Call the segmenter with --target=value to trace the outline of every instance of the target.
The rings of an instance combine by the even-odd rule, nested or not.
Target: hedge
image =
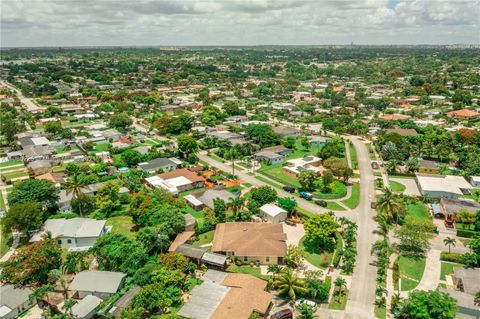
[[[463,255],[458,253],[455,253],[441,252],[440,258],[443,262],[444,261],[459,263],[464,263]]]
[[[476,231],[469,230],[463,229],[457,229],[457,236],[467,238],[472,238],[476,236],[476,235],[480,235],[480,232]]]

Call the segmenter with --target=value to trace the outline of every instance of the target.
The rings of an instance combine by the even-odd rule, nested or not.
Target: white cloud
[[[72,0],[2,0],[1,5],[1,46],[134,45],[223,45],[290,44],[342,44],[351,42],[369,44],[480,43],[479,26],[480,0],[309,0]]]

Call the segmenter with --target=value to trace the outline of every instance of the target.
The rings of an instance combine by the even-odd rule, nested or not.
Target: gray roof
[[[12,285],[0,285],[0,307],[6,306],[12,310],[16,308],[29,300],[29,296],[32,292],[32,290],[28,288],[16,288]]]
[[[277,153],[271,151],[265,150],[264,150],[256,153],[255,154],[256,157],[263,157],[268,159],[272,159],[283,158],[283,156]]]
[[[474,268],[468,269],[460,267],[454,267],[454,277],[462,280],[462,283],[464,292],[473,296],[480,290],[480,268]]]
[[[36,241],[40,240],[43,234],[47,232],[51,233],[53,238],[58,237],[86,238],[91,237],[99,237],[103,231],[105,226],[106,222],[105,220],[98,220],[87,218],[73,218],[69,219],[61,218],[59,219],[48,219],[44,224],[42,231],[38,232],[32,237],[31,241]]]
[[[222,199],[226,202],[228,203],[229,199],[236,197],[233,194],[225,190],[220,190],[210,189],[200,193],[196,194],[192,194],[206,206],[212,209],[214,208],[213,200],[218,198]]]
[[[175,251],[187,257],[200,260],[205,253],[208,249],[209,248],[203,247],[197,247],[192,245],[186,244],[182,244],[177,247]]]
[[[103,300],[99,298],[96,296],[92,295],[88,295],[85,297],[71,308],[72,313],[75,318],[83,318],[89,314],[91,312],[97,309]]]
[[[48,160],[36,160],[38,161],[34,161],[27,164],[27,167],[34,170],[36,169],[45,168],[51,168],[52,166],[51,162]]]
[[[204,262],[210,264],[221,266],[225,265],[225,264],[227,260],[227,256],[219,254],[214,253],[210,253],[206,252],[201,259]]]
[[[123,279],[127,274],[121,272],[99,271],[92,271],[83,271],[77,274],[67,289],[74,291],[98,292],[103,293],[116,293],[120,287]]]
[[[115,302],[115,307],[120,308],[125,308],[136,295],[140,292],[141,288],[140,286],[135,286],[132,288]]]
[[[179,311],[178,314],[183,317],[194,319],[209,319],[216,309],[230,289],[229,287],[223,286],[220,284],[227,273],[219,272],[212,272],[219,273],[218,279],[222,278],[220,280],[212,281],[208,279],[208,273],[213,270],[208,270],[204,277],[204,283],[193,288],[190,294],[190,298]]]
[[[433,161],[429,160],[420,159],[419,162],[419,168],[434,169],[438,169],[439,167],[439,166],[438,162]]]
[[[184,215],[185,223],[186,228],[188,226],[195,225],[196,223],[196,218],[192,215],[188,213]]]
[[[480,203],[474,202],[473,200],[463,199],[448,199],[444,198],[440,200],[443,207],[444,207],[447,213],[448,214],[452,215],[456,215],[460,210],[465,209],[468,211],[473,212],[480,210]]]
[[[139,168],[146,171],[150,171],[155,170],[155,171],[161,168],[165,168],[163,167],[177,164],[167,158],[157,158],[147,162],[138,164]]]

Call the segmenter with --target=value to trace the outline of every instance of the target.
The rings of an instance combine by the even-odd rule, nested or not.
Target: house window
[[[265,257],[266,262],[270,262],[270,257],[268,256]]]
[[[68,239],[67,242],[69,244],[71,244],[72,240],[71,242],[71,239]]]
[[[243,257],[243,262],[248,262],[248,257],[246,256]]]
[[[56,242],[58,242],[58,244],[62,244],[62,240],[60,239]]]

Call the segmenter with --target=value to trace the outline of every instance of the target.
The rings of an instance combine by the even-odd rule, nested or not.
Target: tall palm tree
[[[75,173],[72,178],[68,181],[67,181],[65,190],[66,190],[67,195],[72,193],[72,197],[76,199],[83,195],[83,191],[85,187],[85,183],[84,185],[80,180],[79,181],[78,174]],[[79,205],[79,212],[81,216],[83,216],[82,211],[82,205]]]
[[[377,225],[377,229],[373,231],[373,233],[382,236],[386,241],[388,238],[389,229],[388,222],[388,218],[386,214],[380,213],[376,216]]]
[[[300,293],[305,293],[308,291],[305,287],[305,283],[303,279],[298,278],[291,269],[287,268],[281,272],[273,282],[273,286],[278,290],[279,294],[284,295],[288,295],[291,300],[296,300],[297,294]]]
[[[394,221],[397,225],[400,216],[405,214],[405,212],[401,197],[396,194],[394,194],[390,188],[385,188],[383,196],[379,200],[376,208],[378,212],[386,214],[390,220]]]
[[[234,148],[231,148],[228,152],[228,156],[231,161],[232,161],[232,175],[235,175],[235,161],[238,157],[239,155],[238,151]]]
[[[339,298],[343,296],[345,291],[344,290],[345,286],[346,288],[346,281],[345,279],[341,277],[337,277],[334,283],[335,287],[337,288],[335,292],[335,295]]]
[[[456,240],[455,239],[450,237],[446,237],[443,241],[443,242],[447,247],[448,245],[448,250],[450,254],[451,251],[451,246],[454,246],[454,248],[456,244]]]
[[[228,206],[231,208],[234,214],[235,217],[240,210],[242,209],[245,203],[245,199],[239,196],[234,196],[236,197],[231,197],[229,200]]]
[[[272,273],[273,280],[274,278],[275,280],[275,276],[279,273],[280,273],[282,269],[279,265],[275,264],[269,264],[267,268],[267,273]]]

